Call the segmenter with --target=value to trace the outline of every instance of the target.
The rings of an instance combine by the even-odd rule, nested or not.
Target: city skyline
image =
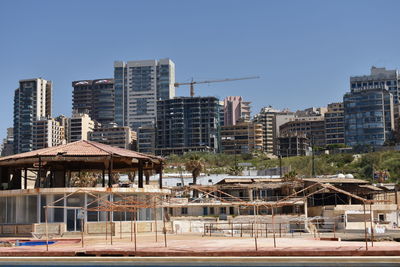
[[[270,105],[278,109],[288,108],[295,110],[315,106],[325,106],[329,103],[342,101],[342,97],[350,88],[349,77],[367,74],[372,65],[394,69],[400,69],[400,58],[395,46],[398,37],[393,33],[396,26],[395,19],[396,1],[373,2],[361,1],[326,3],[322,4],[316,1],[296,2],[292,1],[274,2],[253,2],[252,6],[236,1],[190,3],[175,1],[168,4],[161,2],[144,3],[119,1],[113,4],[100,1],[57,3],[46,1],[31,3],[27,1],[1,2],[0,32],[4,38],[0,55],[0,72],[3,78],[0,111],[4,116],[0,128],[0,137],[5,137],[7,128],[12,126],[12,97],[19,80],[40,77],[53,82],[53,117],[62,114],[70,117],[72,104],[72,81],[113,77],[113,61],[124,61],[169,58],[176,63],[176,82],[185,82],[193,78],[198,80],[239,77],[258,74],[262,79],[199,86],[195,89],[198,96],[215,96],[222,100],[227,96],[239,95],[252,103],[252,116],[263,107]],[[34,5],[42,7],[46,16],[34,17],[30,11]],[[146,21],[141,28],[133,27],[135,20],[130,20],[130,10],[135,10],[136,21]],[[179,87],[176,91],[176,96],[188,96],[189,87]],[[156,21],[166,19],[165,27],[169,27],[170,31],[165,31]],[[374,15],[385,12],[385,19],[371,19]],[[159,20],[145,20],[150,14],[157,15]],[[24,20],[15,20],[11,18],[18,13]],[[175,20],[168,20],[168,13],[173,14]],[[132,35],[120,35],[132,29]],[[196,14],[190,13],[191,9],[197,9]],[[302,13],[296,12],[301,4]],[[111,19],[103,20],[104,16]]]

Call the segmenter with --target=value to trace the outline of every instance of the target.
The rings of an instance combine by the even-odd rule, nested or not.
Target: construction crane
[[[174,86],[177,87],[181,86],[182,85],[190,85],[190,96],[193,97],[194,95],[194,85],[197,84],[204,84],[220,82],[226,82],[239,80],[256,79],[261,78],[258,76],[253,76],[249,77],[235,78],[230,78],[217,80],[213,80],[197,81],[193,81],[193,78],[191,82],[181,83],[175,83]]]

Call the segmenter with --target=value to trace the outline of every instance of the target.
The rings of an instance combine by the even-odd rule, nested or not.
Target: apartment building
[[[85,80],[76,81],[72,82],[73,90],[73,94],[72,103],[73,111],[77,111],[79,113],[86,113],[94,120],[102,124],[106,124],[114,122],[115,112],[115,103],[114,80],[110,78],[105,79]]]
[[[326,144],[328,145],[341,144],[345,144],[344,135],[344,111],[343,102],[335,103],[328,104],[328,109],[325,115],[325,124]]]
[[[175,65],[172,60],[168,59],[152,60],[130,61],[127,62],[119,61],[114,62],[115,101],[115,115],[114,122],[121,126],[129,126],[132,130],[137,131],[140,126],[154,124],[156,120],[157,110],[157,100],[163,100],[175,97]]]
[[[35,78],[33,79],[19,80],[19,88],[15,89],[14,100],[14,153],[19,153],[31,151],[33,150],[33,122],[39,120],[44,117],[51,117],[52,107],[52,82],[41,78]]]
[[[89,132],[89,140],[105,144],[116,147],[132,150],[136,150],[136,145],[137,137],[136,132],[132,131],[128,126],[119,126],[114,123],[109,124],[93,130],[92,132]]]
[[[226,126],[221,127],[221,147],[223,153],[232,154],[247,154],[251,153],[255,151],[263,151],[263,131],[262,126],[263,125],[248,121],[243,122],[238,122],[234,125]]]
[[[172,153],[177,154],[182,154],[189,151],[199,151],[220,152],[220,121],[219,100],[214,97],[175,97],[177,98],[166,100],[161,100],[157,102],[157,123],[156,154],[163,155],[168,155]]]
[[[246,121],[250,120],[251,116],[251,108],[250,106],[251,102],[245,102],[241,96],[229,96],[224,99],[224,125],[227,126],[235,125],[237,123],[241,121]]]
[[[95,128],[99,127],[99,124],[91,119],[89,115],[85,113],[82,113],[74,112],[68,123],[69,130],[68,131],[69,136],[68,139],[69,142],[73,142],[81,140],[88,140],[89,136],[89,133],[94,131]]]
[[[43,118],[33,122],[33,150],[41,149],[42,148],[58,146],[62,144],[66,144],[66,140],[64,128],[58,121],[53,118]]]
[[[294,120],[295,116],[294,113],[287,110],[281,110],[273,109],[271,106],[262,108],[260,112],[254,117],[254,122],[262,125],[263,129],[263,143],[264,151],[269,154],[273,154],[277,155],[277,139],[280,135],[280,126],[286,122]]]
[[[394,97],[389,91],[387,85],[377,84],[379,85],[367,85],[363,87],[352,88],[350,92],[345,94],[343,98],[344,110],[345,143],[349,146],[364,145],[381,146],[390,138],[395,127],[394,120]]]

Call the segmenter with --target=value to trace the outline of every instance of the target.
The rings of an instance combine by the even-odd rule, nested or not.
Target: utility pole
[[[312,177],[315,177],[315,160],[314,145],[314,137],[313,135],[311,139],[312,155]]]
[[[238,169],[237,156],[237,144],[236,139],[234,136],[235,140],[234,138],[234,144],[235,158],[234,157],[235,161],[235,167],[236,171]]]
[[[282,178],[282,157],[283,156],[279,155],[279,162],[280,174],[280,178]]]

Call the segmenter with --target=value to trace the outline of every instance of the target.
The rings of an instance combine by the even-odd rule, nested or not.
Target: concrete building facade
[[[226,126],[221,127],[221,149],[223,153],[232,154],[247,154],[251,153],[255,151],[263,151],[263,132],[262,125],[252,122],[246,121],[248,122],[239,122],[234,125]]]
[[[89,132],[89,140],[105,144],[116,147],[132,150],[136,150],[136,145],[137,137],[136,132],[132,131],[128,126],[119,126],[114,123],[113,124],[109,124],[93,130],[93,132]]]
[[[15,89],[14,100],[14,153],[19,153],[31,151],[33,148],[33,122],[44,117],[51,117],[52,107],[52,82],[41,78],[35,78],[33,79],[19,80],[19,88]]]
[[[295,119],[294,113],[287,110],[282,110],[284,111],[273,109],[271,106],[262,108],[260,112],[254,118],[254,122],[262,125],[263,129],[263,144],[265,153],[273,154],[277,155],[277,139],[280,134],[280,126],[286,122],[291,121]]]
[[[66,143],[64,127],[60,125],[60,123],[53,118],[43,118],[40,120],[34,121],[33,126],[33,150],[49,147],[57,146]]]
[[[89,115],[85,113],[79,113],[75,112],[71,118],[69,120],[68,125],[69,129],[68,132],[69,136],[68,138],[68,142],[73,142],[81,140],[88,140],[90,131],[91,132],[93,132],[97,125],[97,123],[91,119]]]
[[[229,126],[234,125],[241,121],[246,121],[250,120],[251,116],[251,108],[250,106],[251,102],[245,102],[241,96],[229,96],[224,99],[224,124],[225,126]]]
[[[305,135],[296,135],[292,136],[283,136],[278,138],[278,155],[283,157],[302,156],[306,155],[307,149],[308,149],[310,145],[309,140]]]
[[[311,144],[313,142],[315,146],[324,147],[326,146],[325,131],[325,122],[324,117],[316,116],[312,117],[300,117],[293,121],[290,121],[280,126],[280,137],[295,136],[304,136],[309,139]]]
[[[107,79],[86,80],[76,81],[72,82],[73,90],[73,97],[72,101],[73,111],[77,111],[79,113],[86,113],[94,120],[98,121],[99,123],[106,124],[114,122],[115,112],[115,106],[114,80],[109,78]]]
[[[328,104],[328,110],[325,114],[325,125],[326,143],[327,145],[340,144],[345,144],[344,137],[344,113],[343,102],[335,103]]]
[[[219,100],[214,97],[177,97],[177,98],[166,100],[161,100],[157,102],[157,123],[156,154],[163,155],[168,155],[172,153],[177,154],[182,154],[189,151],[202,151],[219,152],[220,148],[220,121]]]

